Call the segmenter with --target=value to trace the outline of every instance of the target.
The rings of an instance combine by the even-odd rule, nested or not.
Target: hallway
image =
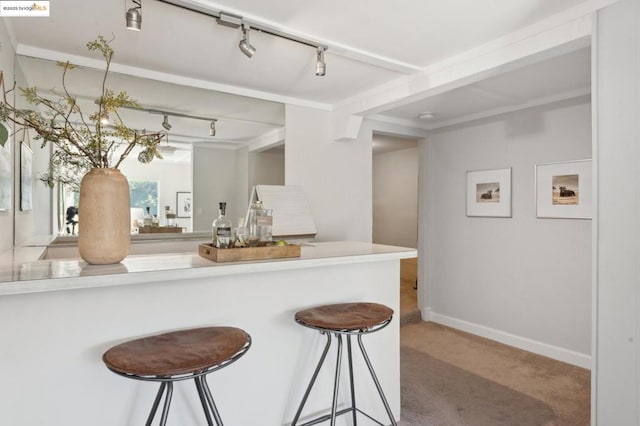
[[[413,322],[420,321],[421,319],[417,304],[417,291],[416,287],[417,279],[417,258],[401,259],[400,302],[400,321],[401,325]]]
[[[416,259],[405,259],[401,265],[401,401],[402,411],[401,426],[514,426],[586,426],[590,424],[590,371],[434,323],[422,321],[417,308],[415,284]]]

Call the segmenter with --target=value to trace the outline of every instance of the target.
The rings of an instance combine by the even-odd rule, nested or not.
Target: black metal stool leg
[[[210,408],[216,422],[218,426],[223,426],[223,422],[216,406],[210,390],[206,380],[206,376],[202,375],[200,378],[201,384],[203,389]]]
[[[337,353],[336,368],[334,384],[333,400],[332,405],[331,417],[331,421],[330,425],[335,426],[339,385],[342,355],[342,338],[340,334],[337,334],[336,337],[338,342]]]
[[[206,417],[208,426],[214,426],[209,410],[209,407],[206,398],[205,393],[202,387],[202,384],[199,377],[195,377],[194,380],[203,409]]]
[[[378,380],[372,365],[362,342],[362,335],[358,335],[358,343],[364,359],[366,363],[373,380],[383,403],[386,411],[393,426],[397,426],[397,422],[396,422],[386,398],[384,394],[381,386]]]
[[[305,392],[302,400],[299,406],[295,416],[292,422],[292,426],[296,426],[303,409],[304,405],[305,405],[311,390],[317,378],[319,372],[324,362],[328,352],[331,342],[331,334],[327,332],[322,332],[327,335],[327,342],[324,349],[319,361]]]
[[[169,381],[166,386],[166,392],[164,405],[161,419],[160,424],[160,426],[166,426],[167,419],[171,401],[173,389],[173,382]]]
[[[348,362],[349,374],[351,397],[351,405],[353,422],[353,426],[357,426],[357,416],[355,394],[354,378],[353,369],[352,351],[351,340],[351,335],[347,335],[347,344]]]
[[[156,396],[150,413],[147,419],[146,426],[150,426],[151,425],[157,411],[158,406],[164,392],[166,386],[166,382],[161,382],[159,389]]]

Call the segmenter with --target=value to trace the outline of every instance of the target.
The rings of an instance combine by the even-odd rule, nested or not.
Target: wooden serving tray
[[[179,227],[156,227],[150,226],[152,227],[145,226],[147,227],[139,227],[138,229],[138,233],[140,234],[159,233],[181,233],[183,228]]]
[[[300,246],[298,245],[253,247],[239,248],[219,249],[212,246],[212,244],[199,244],[199,255],[205,258],[212,260],[217,263],[266,259],[290,258],[295,257],[300,257]]]

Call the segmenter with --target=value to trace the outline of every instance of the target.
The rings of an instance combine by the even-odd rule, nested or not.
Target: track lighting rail
[[[248,20],[240,16],[231,14],[220,10],[214,10],[179,0],[157,0],[157,1],[214,18],[217,20],[218,24],[237,28],[243,25],[249,27],[253,30],[292,41],[298,43],[326,51],[329,47],[322,43],[294,35],[281,31],[276,28],[260,23]]]
[[[187,114],[167,111],[156,109],[141,107],[122,107],[128,109],[147,112],[151,114],[162,115],[163,119],[161,126],[168,132],[171,130],[172,126],[169,122],[169,116],[176,117],[198,120],[206,121],[210,122],[209,131],[209,136],[216,136],[216,124],[218,120],[217,118],[206,117]]]
[[[141,107],[139,108],[130,108],[130,109],[143,111],[147,112],[151,114],[163,115],[192,119],[206,121],[218,121],[218,118],[212,118],[192,115],[181,113],[166,111],[155,109],[145,108]]]

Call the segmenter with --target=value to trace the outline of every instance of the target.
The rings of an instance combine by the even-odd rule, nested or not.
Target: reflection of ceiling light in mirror
[[[168,121],[168,115],[166,114],[164,114],[164,118],[162,124],[162,126],[165,130],[170,131],[172,127],[172,126]]]
[[[167,143],[158,145],[157,150],[163,152],[173,152],[178,148],[172,147],[174,146],[169,145],[169,141],[167,139]]]
[[[423,112],[419,114],[418,113],[418,118],[422,120],[431,120],[435,118],[435,114],[432,112]]]
[[[324,58],[324,48],[317,47],[317,54],[316,73],[315,71],[316,76],[325,76],[326,72],[326,64]]]
[[[169,137],[168,132],[165,136],[166,140],[166,144],[164,144],[160,143],[157,147],[157,151],[164,157],[171,156],[176,151],[175,147],[169,145]]]
[[[160,145],[159,147],[158,145],[158,150],[164,158],[164,156],[167,156],[172,155],[176,150],[177,148],[174,147],[169,145]]]

